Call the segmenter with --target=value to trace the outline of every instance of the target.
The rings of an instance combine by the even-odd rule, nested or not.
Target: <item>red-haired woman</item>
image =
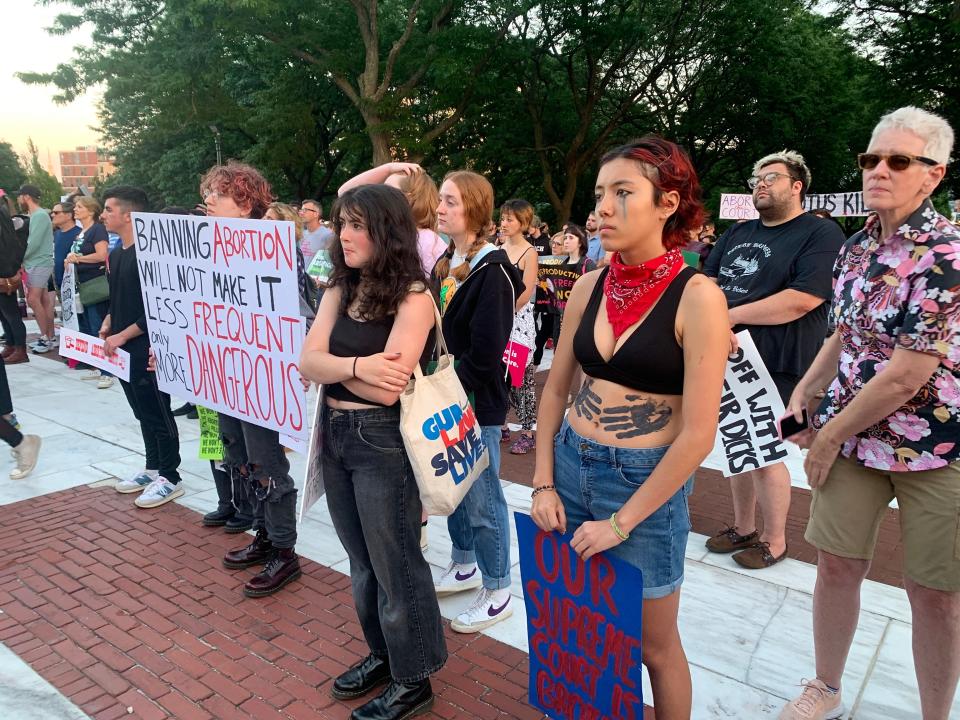
[[[302,575],[294,548],[296,541],[296,490],[278,432],[220,413],[219,426],[224,448],[224,466],[232,480],[234,507],[244,515],[252,505],[254,539],[250,544],[227,553],[222,562],[232,570],[264,564],[263,570],[244,585],[244,594],[250,597],[268,596]],[[273,200],[270,185],[255,168],[241,163],[231,162],[226,165],[213,167],[201,181],[200,189],[208,215],[229,218],[262,218]],[[222,495],[224,488],[218,487],[218,493]]]
[[[684,264],[680,250],[690,229],[700,226],[703,214],[698,180],[688,157],[678,145],[650,136],[611,151],[602,159],[596,186],[596,207],[604,248],[613,252],[609,267],[588,273],[575,283],[567,304],[560,339],[540,405],[537,430],[544,438],[555,434],[554,446],[538,442],[531,516],[542,530],[574,531],[570,546],[585,560],[605,550],[643,570],[643,661],[650,675],[658,718],[690,718],[691,686],[689,670],[676,624],[685,548],[690,526],[687,498],[692,489],[692,474],[713,446],[729,339],[726,303],[717,286]],[[565,420],[567,397],[577,368],[587,376]]]

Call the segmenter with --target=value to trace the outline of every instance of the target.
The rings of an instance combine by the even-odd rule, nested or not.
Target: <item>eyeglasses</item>
[[[305,207],[304,207],[300,209],[300,213],[307,212],[311,212],[318,213],[319,211],[313,208]]]
[[[865,170],[871,170],[877,167],[881,160],[885,161],[890,170],[899,172],[904,171],[914,162],[919,162],[928,166],[934,166],[938,164],[937,161],[927,157],[903,154],[894,154],[860,153],[857,157],[857,162],[860,169]]]
[[[752,190],[762,183],[766,186],[770,186],[776,181],[778,177],[785,177],[789,178],[792,177],[788,174],[777,172],[770,172],[760,176],[753,176],[747,179],[747,186]]]

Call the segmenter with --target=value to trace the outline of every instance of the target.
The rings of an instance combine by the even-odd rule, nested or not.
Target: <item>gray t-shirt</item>
[[[309,266],[313,258],[319,250],[327,248],[333,237],[333,232],[321,224],[316,230],[312,231],[304,229],[302,233],[301,248],[304,258],[305,264]]]

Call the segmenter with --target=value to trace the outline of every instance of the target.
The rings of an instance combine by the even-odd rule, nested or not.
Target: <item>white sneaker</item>
[[[100,371],[96,369],[92,369],[85,371],[80,380],[87,381],[99,381],[101,377]]]
[[[42,336],[36,343],[31,346],[33,353],[40,354],[44,354],[50,351],[54,347],[53,342]]]
[[[113,386],[114,382],[114,377],[107,375],[102,375],[99,379],[97,386],[98,389],[107,389]]]
[[[481,587],[482,581],[480,572],[476,564],[461,564],[452,561],[434,584],[437,595],[443,596]]]
[[[25,435],[19,445],[11,450],[17,465],[17,467],[10,471],[9,476],[12,479],[17,480],[25,478],[32,472],[36,465],[41,444],[41,438],[36,435]]]
[[[122,493],[129,493],[140,492],[152,483],[158,476],[158,470],[144,470],[137,473],[129,478],[118,481],[115,486],[116,491]]]
[[[513,615],[512,600],[509,588],[497,590],[490,590],[483,588],[471,605],[451,622],[451,629],[460,633],[476,633],[508,618]]]
[[[150,508],[157,507],[183,495],[184,491],[180,483],[175,485],[162,476],[158,476],[143,492],[135,501],[136,506],[143,508]]]

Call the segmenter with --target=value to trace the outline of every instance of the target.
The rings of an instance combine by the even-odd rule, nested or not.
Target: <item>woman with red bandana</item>
[[[642,659],[649,672],[658,719],[690,718],[692,681],[676,624],[685,547],[690,527],[687,499],[693,487],[692,475],[713,446],[729,339],[729,325],[724,297],[714,283],[683,263],[681,251],[689,231],[702,225],[703,212],[698,179],[687,155],[676,144],[651,136],[613,150],[602,159],[596,186],[596,209],[604,248],[613,253],[608,267],[585,274],[575,284],[568,299],[562,331],[538,413],[538,433],[556,442],[538,443],[531,516],[542,530],[572,531],[571,547],[585,560],[605,550],[643,571]],[[565,420],[564,412],[574,375],[580,367],[586,377]]]

